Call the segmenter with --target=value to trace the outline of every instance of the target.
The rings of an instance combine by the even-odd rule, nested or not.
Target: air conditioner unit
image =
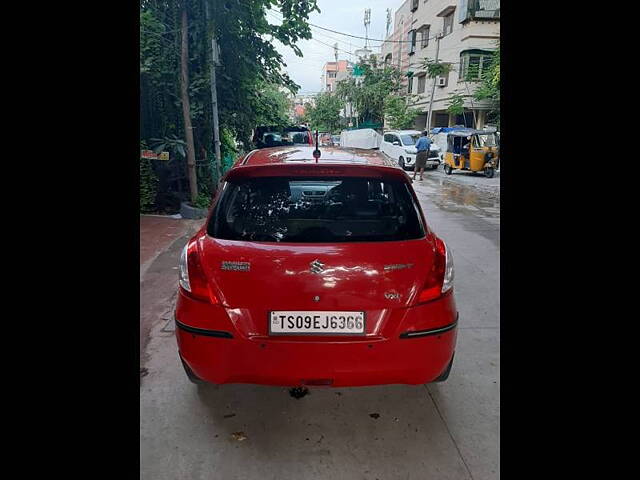
[[[436,85],[440,87],[443,87],[447,85],[447,78],[445,77],[437,77],[436,80]]]

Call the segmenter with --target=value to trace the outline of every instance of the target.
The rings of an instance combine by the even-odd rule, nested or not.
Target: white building
[[[406,76],[404,83],[405,90],[410,96],[410,105],[422,112],[415,120],[415,129],[425,129],[434,80],[427,77],[423,62],[427,58],[435,61],[437,49],[438,60],[451,65],[452,69],[445,77],[435,79],[435,85],[430,128],[465,124],[479,129],[485,125],[486,113],[489,108],[488,102],[474,100],[473,94],[477,87],[480,73],[488,66],[492,52],[497,49],[500,33],[500,0],[405,0],[395,13],[394,30],[382,47],[382,56],[385,63],[399,68]],[[448,113],[447,109],[454,94],[464,98],[464,114],[456,116]]]

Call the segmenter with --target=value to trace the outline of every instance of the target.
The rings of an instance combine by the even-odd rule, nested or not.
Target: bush
[[[174,214],[180,212],[180,205],[183,200],[178,192],[167,190],[162,190],[157,193],[156,199],[156,211],[161,214]]]
[[[195,202],[191,204],[194,207],[203,209],[207,209],[209,208],[211,203],[211,199],[210,195],[206,194],[200,193],[197,198]]]
[[[152,167],[151,160],[147,159],[140,159],[140,183],[139,187],[140,199],[140,212],[145,213],[152,212],[154,208],[158,185],[158,179]]]

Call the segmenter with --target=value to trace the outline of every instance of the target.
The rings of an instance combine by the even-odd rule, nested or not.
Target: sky
[[[338,59],[355,59],[354,55],[350,57],[345,51],[352,52],[364,46],[365,40],[356,39],[311,27],[313,39],[299,41],[297,44],[303,53],[304,57],[297,57],[292,49],[274,39],[274,43],[278,51],[283,57],[286,64],[285,70],[296,83],[301,86],[299,93],[303,94],[320,92],[321,88],[322,67],[326,61],[335,61],[333,45],[337,42],[340,49]],[[396,9],[401,6],[405,0],[318,0],[318,5],[322,13],[314,12],[310,15],[309,22],[313,24],[341,32],[364,37],[365,33],[364,20],[364,9],[371,8],[371,21],[369,27],[369,38],[384,39],[386,28],[386,9],[390,7],[392,22],[389,32],[393,32],[393,21]],[[280,23],[275,19],[279,16],[268,12],[267,18],[272,24]],[[370,42],[369,47],[376,53],[381,51],[371,46],[380,46],[382,42]],[[318,42],[322,42],[329,45],[324,45]]]

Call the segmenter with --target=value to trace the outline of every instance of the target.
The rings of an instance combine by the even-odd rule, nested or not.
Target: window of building
[[[336,72],[328,72],[328,78],[336,78]]]
[[[411,9],[409,9],[413,12],[417,10],[419,5],[419,0],[411,0]]]
[[[408,54],[411,55],[415,53],[416,41],[416,30],[409,30],[407,39],[410,43],[409,44],[409,49]]]
[[[428,45],[429,40],[430,26],[424,26],[420,28],[421,36],[421,48],[426,48]]]
[[[407,91],[408,93],[412,93],[413,91],[413,77],[409,77],[408,80],[408,87]]]
[[[451,33],[452,33],[453,27],[454,13],[453,11],[447,15],[443,17],[444,21],[443,34],[445,36]]]
[[[416,93],[424,93],[426,89],[426,75],[422,75],[418,77],[418,92]]]
[[[435,127],[448,127],[449,115],[448,113],[442,113],[434,112],[434,116],[433,125]]]
[[[482,77],[482,71],[488,69],[492,59],[492,52],[481,50],[469,50],[461,52],[460,61],[460,74],[459,81],[479,81]]]
[[[477,21],[486,20],[500,20],[500,0],[460,0],[459,22],[463,23],[469,20]]]

